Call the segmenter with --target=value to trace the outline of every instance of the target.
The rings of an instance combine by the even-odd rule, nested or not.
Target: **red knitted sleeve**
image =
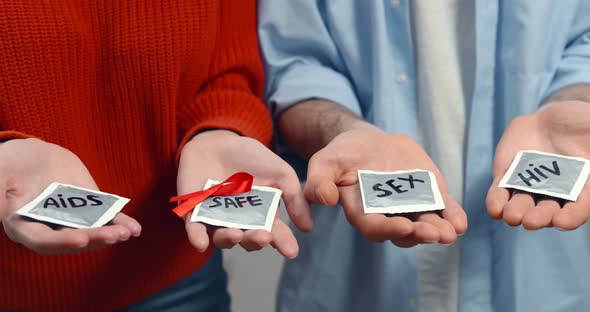
[[[0,143],[5,142],[9,140],[18,139],[32,138],[33,136],[28,135],[24,133],[16,131],[0,131]]]
[[[217,44],[210,69],[208,81],[198,94],[191,102],[184,105],[179,109],[178,120],[183,139],[181,147],[193,136],[200,131],[208,129],[226,129],[234,131],[242,135],[254,138],[269,146],[272,136],[272,123],[269,112],[261,99],[264,88],[264,72],[260,57],[257,35],[256,16],[256,0],[220,0],[220,15]]]

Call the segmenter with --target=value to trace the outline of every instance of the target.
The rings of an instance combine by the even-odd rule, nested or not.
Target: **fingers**
[[[507,189],[498,187],[501,176],[495,178],[493,183],[488,192],[486,199],[486,204],[488,213],[493,219],[497,220],[502,218],[504,207],[510,198],[510,194]]]
[[[56,231],[66,233],[69,235],[78,235],[81,233],[86,236],[87,240],[86,246],[79,248],[64,248],[61,250],[50,253],[50,254],[67,253],[78,253],[102,248],[126,241],[130,239],[131,235],[130,231],[125,227],[118,225],[112,225],[108,226],[104,226],[99,228],[83,229],[61,228]]]
[[[11,240],[22,245],[35,252],[43,255],[47,255],[73,252],[77,252],[87,247],[89,242],[88,234],[80,230],[60,231],[54,230],[42,223],[30,221],[18,215],[13,215],[6,218],[3,222],[4,228],[7,235]]]
[[[342,206],[346,217],[349,223],[365,236],[369,240],[380,242],[405,237],[413,233],[414,227],[413,222],[404,217],[398,216],[390,217],[380,214],[365,214],[362,207],[361,197],[358,183],[352,186],[342,187],[340,189]]]
[[[535,200],[531,195],[526,193],[516,192],[504,207],[503,216],[504,221],[508,224],[512,226],[517,226],[521,224],[526,212],[535,207]]]
[[[273,238],[271,233],[267,231],[263,230],[249,230],[244,233],[244,239],[239,243],[247,252],[257,251],[265,247],[270,244]]]
[[[96,228],[82,229],[61,228],[57,231],[71,235],[80,235],[77,233],[83,233],[87,238],[87,245],[81,248],[64,249],[59,253],[75,253],[102,248],[115,244],[127,241],[132,237],[136,237],[140,235],[141,231],[141,227],[137,221],[130,217],[120,212],[108,225]]]
[[[568,202],[561,208],[559,201],[548,197],[544,197],[536,203],[534,196],[540,196],[523,192],[515,192],[513,196],[509,198],[509,190],[492,186],[489,191],[486,201],[489,214],[496,219],[503,218],[506,223],[512,226],[517,226],[522,224],[527,230],[537,230],[546,227],[553,226],[561,230],[574,230],[586,222],[590,217],[590,187],[585,187],[576,202]]]
[[[232,248],[236,245],[244,240],[244,233],[242,230],[233,228],[217,228],[212,231],[213,232],[212,236],[212,240],[215,246],[219,248],[228,249]]]
[[[419,213],[414,224],[414,232],[406,237],[393,239],[390,241],[395,245],[402,248],[408,248],[413,247],[419,244],[439,242],[441,244],[451,244],[457,240],[457,233],[455,227],[448,221],[442,218],[435,212]]]
[[[185,223],[185,227],[189,241],[199,252],[205,252],[209,246],[210,241],[206,225],[199,223],[195,223],[191,222],[187,219]]]
[[[353,186],[340,188],[343,209],[350,224],[362,233],[369,240],[380,242],[390,240],[395,244],[401,247],[410,247],[420,243],[426,243],[439,242],[443,244],[449,244],[454,242],[457,238],[457,233],[463,233],[467,227],[467,218],[465,213],[461,207],[453,200],[449,197],[445,199],[445,204],[447,208],[441,212],[445,218],[441,218],[437,213],[433,212],[421,213],[417,214],[416,222],[402,216],[396,216],[390,217],[380,214],[364,214],[361,201],[359,186],[355,185]]]
[[[119,225],[112,225],[108,226],[104,226],[99,228],[86,229],[85,231],[88,236],[89,245],[98,247],[110,245],[120,242],[128,240],[131,236],[129,229]],[[75,229],[69,229],[68,233],[69,232],[76,231]]]
[[[277,219],[274,224],[272,230],[273,241],[271,243],[273,247],[287,259],[292,259],[297,256],[299,251],[299,247],[297,241],[288,225],[281,220]]]
[[[310,207],[304,195],[298,178],[294,170],[289,165],[286,172],[280,180],[279,178],[278,188],[282,190],[282,196],[288,213],[290,218],[299,229],[304,232],[310,232],[313,226],[313,222]]]
[[[409,236],[404,238],[400,238],[391,240],[392,243],[397,246],[401,248],[411,248],[421,243],[412,235]]]
[[[527,211],[523,218],[522,223],[525,229],[530,230],[537,230],[542,228],[551,226],[553,217],[561,208],[559,202],[553,199],[546,198],[539,201],[536,207]]]
[[[140,236],[141,232],[142,229],[140,224],[134,219],[122,213],[118,213],[115,217],[110,223],[115,225],[119,225],[125,227],[129,232],[131,236],[136,237]]]
[[[408,218],[396,216],[394,217],[386,217],[385,215],[377,214],[360,215],[358,214],[346,213],[347,219],[349,223],[365,236],[369,240],[378,242],[405,237],[411,234],[414,230],[414,224]]]
[[[580,194],[576,202],[567,202],[563,207],[563,208],[556,212],[552,219],[553,226],[561,230],[574,230],[586,222],[590,216],[590,184],[586,184],[586,185]]]
[[[264,230],[251,230],[243,231],[238,229],[220,228],[214,230],[213,237],[214,244],[219,248],[230,249],[239,244],[245,250],[249,252],[257,251],[262,249],[270,244],[286,258],[291,259],[295,257],[298,253],[298,245],[293,234],[287,225],[278,218],[273,226],[272,233]]]
[[[467,230],[468,226],[468,222],[467,215],[464,210],[450,195],[446,194],[444,197],[445,208],[441,212],[442,217],[450,223],[454,230],[455,234],[459,235],[464,234]]]
[[[328,157],[325,156],[325,152],[320,151],[310,158],[308,165],[308,172],[307,179],[304,190],[305,197],[309,202],[322,204],[328,206],[332,206],[336,205],[339,199],[338,189],[336,184],[339,174],[337,166],[335,161],[328,161]]]
[[[78,253],[83,251],[95,249],[107,246],[128,240],[132,233],[126,227],[119,225],[111,225],[98,228],[85,229],[60,228],[55,230],[42,223],[30,221],[20,216],[10,216],[4,223],[5,230],[10,239],[42,255],[49,255],[71,253]]]
[[[236,228],[211,228],[210,232],[212,242],[216,247],[224,249],[230,249],[239,244],[245,250],[249,252],[257,251],[262,249],[270,244],[282,255],[289,259],[295,258],[297,256],[299,249],[297,242],[290,228],[281,220],[277,218],[275,221],[271,232],[263,230],[248,230],[244,231]],[[201,223],[192,223],[188,222],[186,226],[189,239],[193,245],[201,252],[207,249],[209,242],[206,225]]]
[[[426,242],[438,242],[442,244],[451,244],[458,238],[454,228],[447,220],[443,219],[435,212],[427,212],[419,215],[415,224],[415,236],[418,240]]]

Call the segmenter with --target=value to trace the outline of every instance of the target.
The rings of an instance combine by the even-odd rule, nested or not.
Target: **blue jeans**
[[[153,311],[166,311],[173,312],[177,311],[206,312],[230,312],[230,299],[227,289],[227,276],[222,266],[222,251],[216,250],[211,257],[207,264],[199,270],[188,277],[173,285],[122,310],[128,312]]]

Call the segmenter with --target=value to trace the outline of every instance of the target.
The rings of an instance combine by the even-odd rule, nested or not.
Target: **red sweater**
[[[0,230],[0,310],[109,310],[129,305],[182,279],[202,266],[209,254],[199,254],[188,242],[182,221],[171,212],[167,199],[176,193],[176,172],[175,159],[184,142],[198,131],[209,128],[226,128],[257,139],[268,145],[272,135],[270,117],[259,97],[263,91],[263,71],[259,57],[256,30],[256,6],[254,0],[214,0],[134,1],[106,0],[87,1],[71,0],[0,0],[0,140],[34,136],[62,146],[77,154],[88,168],[101,190],[132,198],[131,202],[123,211],[138,220],[143,225],[142,237],[108,248],[78,255],[40,256],[12,242]]]

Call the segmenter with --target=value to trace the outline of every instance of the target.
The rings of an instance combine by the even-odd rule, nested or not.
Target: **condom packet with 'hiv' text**
[[[519,190],[532,193],[545,195],[571,201],[576,201],[590,173],[590,161],[583,158],[566,156],[536,151],[520,151],[516,156],[507,172],[499,183],[499,187]]]

